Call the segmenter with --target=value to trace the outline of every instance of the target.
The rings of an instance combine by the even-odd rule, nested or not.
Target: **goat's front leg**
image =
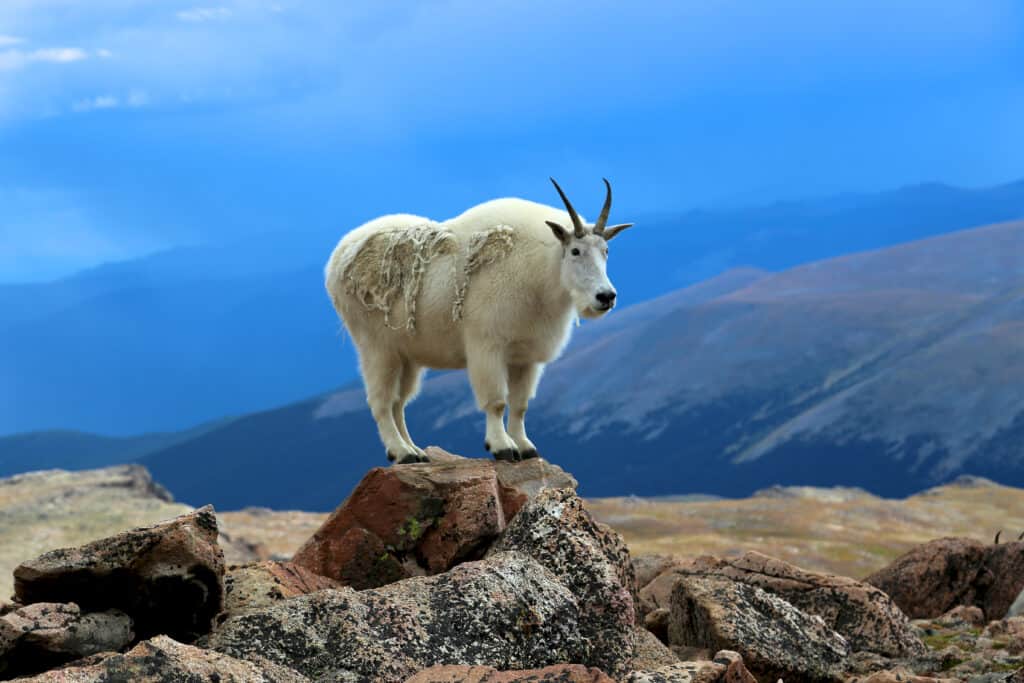
[[[527,436],[525,428],[525,416],[529,401],[534,397],[543,367],[539,364],[532,363],[520,365],[509,365],[507,370],[509,386],[509,408],[508,433],[515,443],[523,460],[538,457],[537,449]]]
[[[506,372],[506,365],[501,351],[484,345],[469,343],[467,354],[467,368],[470,380],[478,405],[486,414],[485,448],[490,451],[496,460],[515,461],[521,459],[515,442],[506,432],[503,420],[508,398],[508,382]]]

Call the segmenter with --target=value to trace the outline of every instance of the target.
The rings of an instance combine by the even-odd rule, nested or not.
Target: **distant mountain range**
[[[342,225],[331,235],[302,233],[257,235],[240,244],[180,249],[133,261],[105,266],[53,283],[0,286],[0,434],[40,430],[77,430],[115,435],[176,431],[225,416],[246,414],[330,390],[356,377],[354,355],[322,291],[321,266],[334,243],[351,225]],[[659,296],[741,266],[778,270],[859,250],[878,248],[987,223],[1024,217],[1024,181],[994,188],[966,190],[931,183],[872,195],[851,195],[738,210],[694,211],[679,215],[621,217],[638,220],[639,228],[614,243],[610,270],[625,306]]]
[[[1023,220],[968,230],[892,247],[809,263],[774,274],[755,268],[737,269],[626,309],[579,329],[567,353],[547,370],[527,422],[543,455],[575,473],[585,495],[707,493],[739,497],[773,484],[858,486],[888,496],[906,495],[967,472],[1024,486],[1024,225]],[[222,509],[259,505],[281,508],[326,509],[333,506],[369,466],[386,464],[360,388],[354,388],[236,418],[136,455],[161,482],[190,504],[212,502]],[[465,455],[482,455],[482,423],[462,371],[432,375],[409,412],[410,431],[421,445],[437,444]],[[9,439],[0,441],[0,476],[28,465]]]

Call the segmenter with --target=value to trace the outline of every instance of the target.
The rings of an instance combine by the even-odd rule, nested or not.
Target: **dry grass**
[[[753,549],[813,570],[825,571],[859,578],[870,574],[918,543],[944,536],[967,536],[990,542],[997,530],[1003,529],[1004,539],[1015,538],[1024,528],[1024,490],[996,485],[975,487],[943,486],[903,500],[882,499],[862,492],[827,489],[790,489],[795,495],[705,502],[676,502],[626,498],[591,499],[587,505],[596,517],[620,531],[634,554],[710,555],[731,556]]]

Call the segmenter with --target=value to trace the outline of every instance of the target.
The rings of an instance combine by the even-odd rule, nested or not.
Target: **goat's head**
[[[599,318],[615,306],[616,291],[607,275],[608,241],[633,224],[606,225],[611,207],[612,195],[609,181],[604,180],[607,192],[605,201],[597,222],[587,226],[574,208],[556,181],[551,179],[564,204],[573,226],[571,230],[556,221],[545,221],[563,247],[561,274],[561,283],[570,293],[580,316],[588,318]]]

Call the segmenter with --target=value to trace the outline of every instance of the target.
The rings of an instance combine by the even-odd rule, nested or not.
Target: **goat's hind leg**
[[[400,378],[398,399],[393,406],[393,413],[395,422],[400,434],[416,453],[420,462],[429,462],[429,458],[423,450],[417,446],[409,434],[405,419],[405,407],[418,393],[420,386],[423,369],[407,360],[403,364]]]
[[[367,400],[378,429],[381,441],[385,447],[388,459],[401,464],[420,462],[419,454],[413,446],[404,438],[395,421],[394,406],[398,400],[403,368],[403,360],[398,354],[383,350],[369,349],[360,353],[360,363],[366,389]]]

